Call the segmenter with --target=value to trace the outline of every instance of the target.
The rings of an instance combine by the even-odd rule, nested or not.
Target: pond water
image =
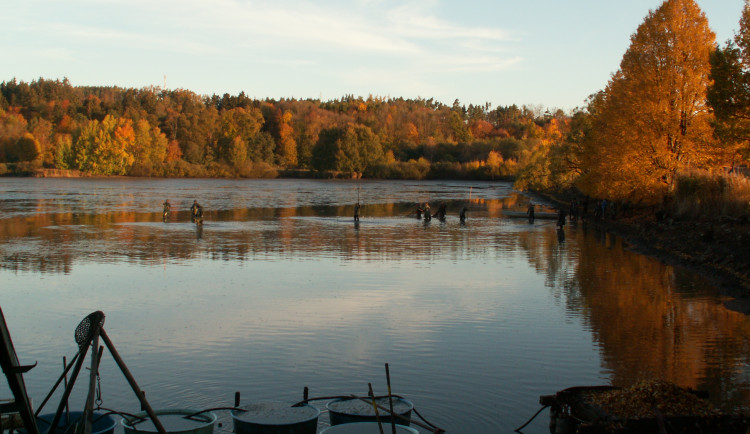
[[[301,400],[306,385],[312,397],[367,393],[369,382],[377,395],[387,393],[384,363],[389,363],[392,391],[410,400],[425,419],[452,433],[512,432],[540,409],[539,396],[577,385],[617,384],[626,386],[645,378],[662,378],[684,386],[707,390],[716,406],[728,411],[744,411],[750,404],[750,319],[723,307],[724,300],[710,284],[687,271],[629,251],[622,241],[587,223],[568,223],[560,234],[551,220],[507,219],[503,210],[525,210],[529,199],[502,182],[252,180],[48,179],[0,178],[0,303],[22,364],[39,364],[24,376],[35,405],[39,404],[77,351],[73,333],[81,320],[94,310],[106,313],[104,329],[155,409],[231,407],[238,391],[243,403],[272,400],[293,403]],[[139,403],[107,349],[100,370],[101,407],[134,413],[140,411]],[[447,220],[426,223],[414,217],[415,203],[428,201],[434,209],[446,202]],[[70,406],[82,407],[89,376],[84,370],[74,386]],[[191,224],[188,209],[195,198],[204,206],[204,225]],[[546,410],[522,432],[548,433]],[[172,202],[172,215],[162,222],[162,201]],[[321,410],[320,427],[326,426],[325,400],[313,402]],[[362,203],[360,224],[355,225],[352,217],[357,200]],[[218,412],[224,430],[231,430],[231,416]],[[54,411],[61,397],[58,390],[44,411]],[[459,223],[458,212],[467,206],[467,223]],[[0,397],[11,395],[2,381]]]

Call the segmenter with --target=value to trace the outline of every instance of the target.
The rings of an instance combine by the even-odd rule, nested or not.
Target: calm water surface
[[[0,179],[0,302],[22,363],[39,363],[25,378],[35,404],[39,404],[77,349],[72,333],[86,314],[99,309],[106,314],[105,330],[155,408],[206,408],[232,405],[237,390],[245,403],[262,400],[299,401],[306,385],[312,396],[365,394],[370,382],[377,393],[386,393],[384,363],[390,364],[393,391],[410,399],[422,415],[450,433],[511,432],[539,410],[538,397],[573,385],[630,384],[644,378],[661,378],[709,391],[715,404],[728,411],[745,411],[750,405],[750,319],[727,309],[713,287],[689,272],[631,252],[619,240],[588,224],[569,224],[559,234],[551,221],[504,218],[503,209],[525,210],[528,200],[505,183],[272,180]],[[137,413],[139,404],[107,350],[101,366],[101,406]],[[427,201],[436,209],[440,201],[449,205],[447,221],[420,222],[412,214],[416,203]],[[194,198],[204,206],[205,222],[202,228],[190,222],[188,209]],[[76,384],[70,404],[81,406],[88,379],[85,372]],[[548,433],[546,410],[523,432]],[[160,206],[167,197],[173,204],[172,217],[163,223]],[[361,224],[355,226],[351,217],[358,198],[363,204]],[[460,224],[457,213],[463,205],[469,208],[467,224]],[[224,430],[231,429],[231,418],[220,412]],[[60,393],[44,409],[55,410]],[[3,381],[1,397],[10,395]]]

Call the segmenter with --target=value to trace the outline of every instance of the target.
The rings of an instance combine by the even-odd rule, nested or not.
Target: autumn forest
[[[637,204],[655,204],[677,194],[734,183],[725,175],[746,164],[750,153],[750,6],[746,2],[735,39],[719,44],[704,14],[694,0],[667,0],[657,9],[650,11],[631,38],[630,45],[605,88],[587,98],[586,105],[570,112],[525,106],[462,105],[458,99],[449,105],[430,99],[409,99],[346,95],[337,100],[253,99],[244,94],[199,95],[187,89],[135,88],[73,86],[68,79],[38,79],[28,83],[11,79],[0,84],[0,174],[29,174],[39,170],[62,169],[95,176],[236,177],[317,176],[419,179],[514,179],[517,188],[544,191],[576,191],[590,196]]]

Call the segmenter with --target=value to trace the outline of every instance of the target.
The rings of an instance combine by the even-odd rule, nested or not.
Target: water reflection
[[[361,220],[352,225],[352,205],[206,210],[204,225],[191,223],[188,211],[172,211],[168,221],[164,222],[162,213],[129,211],[76,213],[59,209],[54,213],[43,213],[0,219],[0,235],[6,242],[2,244],[3,267],[13,270],[68,273],[76,261],[127,260],[146,264],[158,262],[165,258],[176,260],[188,259],[205,253],[240,260],[276,253],[288,254],[321,253],[349,258],[378,259],[388,258],[394,260],[408,256],[415,249],[431,250],[436,255],[448,250],[472,251],[485,248],[485,243],[457,244],[458,206],[454,206],[455,213],[430,226],[430,220],[421,221],[422,228],[439,230],[440,243],[433,243],[421,233],[414,231],[414,220],[407,217],[412,205],[408,203],[366,204]],[[516,195],[501,200],[475,199],[468,203],[476,217],[472,220],[478,242],[491,236],[504,208],[513,208],[519,199]],[[199,240],[210,236],[211,243],[185,243],[189,235]],[[365,232],[363,240],[355,239],[351,227]]]
[[[750,397],[747,387],[747,374],[737,362],[748,359],[747,336],[750,336],[750,323],[745,315],[717,307],[712,290],[693,275],[683,269],[671,267],[643,256],[633,254],[622,248],[621,240],[595,230],[588,231],[595,242],[579,243],[580,256],[574,277],[569,282],[569,297],[588,324],[601,347],[603,366],[612,373],[612,383],[626,386],[642,378],[667,378],[683,386],[708,390],[715,397],[722,396],[727,400],[720,404],[725,408],[747,408]],[[727,394],[724,378],[743,377],[744,386]]]
[[[681,385],[709,390],[714,401],[724,409],[744,409],[749,401],[750,320],[723,307],[713,288],[692,274],[629,251],[620,240],[594,225],[569,223],[558,229],[555,220],[507,218],[506,210],[526,210],[529,200],[503,184],[377,182],[357,183],[189,180],[56,182],[4,180],[0,192],[0,276],[6,284],[3,301],[28,310],[31,302],[44,318],[73,314],[72,322],[90,310],[110,308],[121,329],[134,331],[120,349],[137,355],[134,365],[148,372],[150,367],[178,363],[175,373],[143,374],[154,391],[179,386],[198,399],[215,399],[214,394],[230,394],[237,388],[267,391],[300,386],[314,377],[317,387],[335,393],[352,391],[346,378],[375,376],[370,367],[387,360],[404,373],[401,386],[415,394],[430,414],[441,414],[440,424],[454,432],[493,432],[518,426],[536,410],[538,395],[575,385],[609,382],[626,386],[645,377],[667,378]],[[446,202],[446,220],[415,218],[416,204]],[[204,208],[204,225],[192,224],[188,207],[197,195]],[[27,337],[57,342],[38,326],[27,322]],[[173,205],[168,221],[163,221],[162,203],[169,196]],[[359,223],[352,220],[358,199],[362,203]],[[235,377],[239,365],[255,374]],[[543,423],[524,432],[546,432]],[[464,206],[468,210],[465,222],[458,215]],[[190,388],[202,380],[201,393]],[[469,426],[461,414],[472,414]]]

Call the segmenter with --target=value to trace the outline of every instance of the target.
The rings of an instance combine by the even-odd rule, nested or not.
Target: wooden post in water
[[[68,384],[67,377],[67,373],[69,368],[66,361],[66,356],[63,356],[63,366],[64,370],[63,372],[64,386],[67,390]],[[67,401],[65,404],[66,419],[70,418],[69,417],[69,404]],[[56,383],[55,387],[56,389],[57,385]],[[58,383],[59,385],[59,380]]]
[[[89,388],[84,410],[83,425],[83,434],[91,434],[93,421],[93,407],[95,398],[96,384],[96,380],[98,373],[99,356],[101,352],[99,345],[99,335],[97,332],[92,339],[93,352],[91,350],[91,363],[89,379]]]
[[[58,426],[63,411],[67,405],[70,394],[82,366],[85,356],[88,351],[88,344],[87,344],[84,351],[78,359],[71,374],[70,383],[63,393],[61,400],[49,429],[48,434],[54,434]]]
[[[393,399],[392,397],[391,386],[389,368],[389,364],[385,362],[385,367],[387,383],[387,387],[391,417],[392,434],[396,434],[395,419],[393,416],[394,412],[393,405]]]
[[[377,404],[371,383],[368,383],[368,389],[369,387],[368,395],[371,397],[374,410],[380,434],[384,434],[384,432],[380,418]]]
[[[166,431],[148,402],[137,383],[112,343],[105,331],[101,328],[101,336],[110,352],[129,383],[131,387],[154,424],[155,427],[160,434],[166,434]]]
[[[65,379],[65,388],[67,389],[68,385],[67,376],[68,371],[72,368],[80,353],[77,353],[71,361],[71,363],[65,367],[63,374],[59,377],[55,384],[52,388],[48,393],[48,394],[39,406],[34,414],[36,417],[40,413],[42,409],[49,400],[61,382]],[[69,408],[66,402],[66,412],[69,412]],[[63,359],[64,363],[66,363],[66,359],[64,356]]]

